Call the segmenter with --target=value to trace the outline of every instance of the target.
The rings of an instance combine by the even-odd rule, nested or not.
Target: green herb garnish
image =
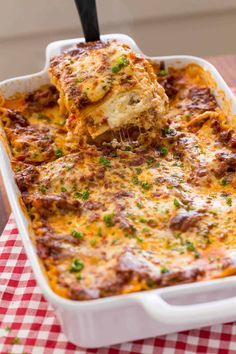
[[[119,72],[122,68],[127,66],[129,63],[128,59],[126,57],[122,57],[117,60],[117,64],[113,66],[112,67],[111,69],[113,73],[115,73]]]
[[[38,186],[40,187],[38,188],[41,193],[46,193],[47,189],[44,185],[40,185],[42,186]]]
[[[58,156],[58,158],[62,156],[63,154],[62,149],[59,148],[55,150],[55,154],[57,158]]]
[[[73,272],[78,272],[84,269],[84,263],[80,260],[76,258],[75,257],[72,261],[70,271]]]
[[[195,257],[198,258],[200,257],[198,256],[200,256],[198,251],[194,245],[191,241],[186,241],[185,245],[187,250],[194,253]]]
[[[132,183],[134,184],[138,184],[139,182],[139,181],[137,176],[133,176],[131,179]]]
[[[142,189],[146,190],[150,190],[152,187],[152,185],[147,182],[143,182],[145,181],[141,182],[141,185]]]
[[[173,134],[174,131],[175,130],[168,127],[165,128],[162,129],[164,130],[162,130],[165,135],[168,135]]]
[[[113,225],[113,221],[114,213],[110,213],[112,214],[108,214],[104,215],[103,220],[105,223],[107,227],[111,227]]]
[[[147,223],[148,221],[148,220],[144,218],[141,218],[138,220],[142,223]]]
[[[154,160],[151,158],[146,160],[147,166],[149,169],[153,164]]]
[[[179,199],[174,198],[173,203],[178,209],[181,205],[181,203],[177,200]]]
[[[229,182],[227,178],[226,177],[222,177],[224,178],[220,179],[219,183],[223,186],[225,186],[229,184]]]
[[[46,119],[47,121],[48,117],[47,116],[40,112],[38,113],[37,114],[37,118],[40,119]]]
[[[161,273],[164,274],[169,272],[169,269],[165,266],[161,266],[160,269]]]
[[[83,277],[82,276],[79,272],[77,275],[76,273],[76,278],[78,281],[82,280]]]
[[[96,246],[97,242],[97,240],[96,239],[92,239],[91,241],[90,239],[90,244],[92,247]]]
[[[77,239],[81,240],[83,237],[83,233],[81,232],[75,231],[77,230],[72,230],[71,233],[72,236]]]
[[[142,243],[144,239],[142,237],[138,236],[136,238],[137,242]]]
[[[66,192],[68,190],[64,187],[61,187],[61,192]]]
[[[232,206],[232,198],[228,197],[227,199],[226,197],[226,201],[227,205]]]
[[[88,190],[84,190],[86,191],[78,192],[75,193],[75,197],[83,200],[88,200],[90,195],[90,192]]]
[[[136,170],[135,168],[136,172],[138,175],[142,173],[142,168],[136,168]]]
[[[99,160],[99,163],[105,167],[110,167],[111,165],[111,161],[107,159],[103,156],[101,156]]]
[[[160,147],[159,152],[160,150],[160,155],[163,156],[167,156],[168,152],[168,148],[164,146],[162,147]]]
[[[99,227],[97,233],[98,236],[101,237],[102,237],[102,231],[101,227]]]
[[[158,72],[158,76],[162,77],[167,75],[169,73],[165,70],[163,69]]]

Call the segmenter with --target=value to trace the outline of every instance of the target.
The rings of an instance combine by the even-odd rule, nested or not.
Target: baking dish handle
[[[190,324],[205,322],[210,318],[212,320],[219,320],[220,317],[227,318],[225,317],[231,318],[235,315],[236,317],[236,297],[202,303],[187,305],[174,305],[170,304],[162,298],[159,294],[154,293],[150,293],[140,298],[140,299],[144,308],[154,320],[168,324],[187,324],[192,323]]]

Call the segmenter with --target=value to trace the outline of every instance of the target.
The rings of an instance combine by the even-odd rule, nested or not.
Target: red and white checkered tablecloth
[[[137,341],[100,349],[89,349],[85,350],[78,347],[68,341],[62,332],[53,310],[44,298],[36,283],[13,217],[10,218],[0,239],[0,353],[25,354],[71,354],[77,353],[84,354],[88,353],[109,354],[139,354],[137,353],[150,354],[194,353],[221,354],[236,353],[236,323],[217,325],[200,329],[182,332],[150,339]]]
[[[40,290],[36,284],[29,262],[26,255],[13,217],[10,218],[0,239],[0,354],[5,354],[9,353],[16,354],[70,354],[75,353],[84,354],[88,353],[109,354],[137,354],[141,353],[146,354],[187,354],[196,353],[219,354],[236,354],[236,323],[225,324],[172,334],[165,336],[132,342],[100,349],[82,349],[67,341],[66,337],[62,332],[53,310],[44,298]],[[236,95],[236,88],[234,92]]]

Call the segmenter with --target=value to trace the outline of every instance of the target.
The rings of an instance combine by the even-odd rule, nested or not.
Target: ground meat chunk
[[[46,218],[51,215],[55,213],[55,211],[59,211],[62,215],[64,215],[69,212],[74,212],[80,215],[81,211],[81,203],[77,200],[70,200],[63,195],[42,195],[36,194],[31,196],[27,195],[23,196],[23,198],[26,204],[27,205],[31,207],[35,207],[41,215],[42,217]]]
[[[58,259],[62,257],[71,257],[71,248],[66,246],[67,245],[78,245],[81,241],[78,239],[68,234],[64,234],[60,235],[55,233],[51,228],[46,225],[46,226],[42,228],[43,234],[43,236],[38,236],[36,240],[37,248],[37,252],[40,257],[44,259],[51,257],[55,259]]]
[[[227,172],[235,172],[236,170],[236,153],[231,152],[229,151],[230,152],[225,152],[217,153],[216,156],[217,163],[215,165],[217,166],[215,171],[214,171],[217,177],[218,176],[219,177],[224,175]]]
[[[39,173],[38,172],[35,166],[28,166],[27,168],[20,172],[15,175],[16,182],[21,192],[23,192],[27,191],[28,187],[35,181]]]
[[[58,92],[54,86],[50,85],[43,87],[31,93],[27,94],[26,98],[25,99],[27,106],[28,109],[34,111],[40,111],[45,108],[54,106],[57,102],[59,96]]]
[[[12,144],[13,148],[16,146],[18,147],[13,150],[14,159],[28,164],[32,164],[37,165],[45,161],[50,161],[56,159],[54,149],[56,148],[49,128],[47,127],[24,126],[16,124],[14,125],[16,126],[5,129],[7,137]]]
[[[95,201],[89,200],[91,201],[86,201],[83,205],[83,207],[89,210],[98,210],[102,208],[102,203]]]
[[[189,101],[186,105],[186,106],[190,111],[194,110],[198,110],[199,112],[203,112],[208,110],[215,110],[216,106],[217,106],[215,98],[211,92],[209,88],[201,88],[197,86],[193,87],[188,91],[187,98]]]
[[[16,111],[15,111],[8,109],[7,113],[7,117],[10,119],[11,123],[10,127],[11,126],[21,127],[25,127],[29,126],[29,124],[27,120],[20,112]]]
[[[203,214],[195,211],[190,211],[180,210],[175,216],[171,218],[170,223],[170,228],[173,230],[178,230],[184,232],[188,231],[191,228],[197,225],[198,221],[201,219],[202,215]]]
[[[121,191],[123,190],[116,192],[114,196],[116,200],[117,199],[118,199],[126,197],[132,197],[130,198],[134,197],[134,193],[129,191]]]
[[[233,129],[229,127],[230,128],[227,128],[223,127],[221,122],[217,119],[216,118],[212,120],[211,126],[214,134],[218,135],[218,138],[220,142],[234,149],[236,148],[236,137]]]
[[[164,88],[167,95],[169,99],[174,99],[178,91],[176,85],[176,79],[174,75],[169,74],[169,75],[162,76],[158,77],[158,81]]]

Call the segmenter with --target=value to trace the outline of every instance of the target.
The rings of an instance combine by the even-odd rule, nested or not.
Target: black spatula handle
[[[75,2],[80,18],[84,34],[85,40],[87,42],[93,41],[100,40],[100,35],[98,22],[96,5],[96,1],[94,0],[75,0]]]

